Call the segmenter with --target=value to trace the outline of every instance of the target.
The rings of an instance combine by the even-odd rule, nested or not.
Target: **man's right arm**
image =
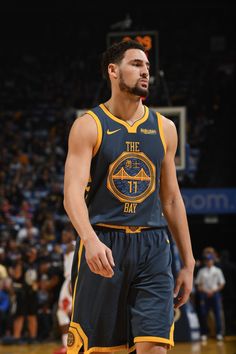
[[[99,240],[90,223],[89,220],[88,210],[86,205],[84,196],[86,187],[89,179],[91,162],[93,155],[93,150],[97,140],[97,127],[93,118],[90,115],[86,114],[85,115],[75,120],[70,131],[68,145],[68,152],[65,165],[64,184],[64,207],[72,223],[80,237],[85,247],[86,253],[86,260],[91,271],[97,274],[108,277],[112,276],[113,274],[112,266],[114,266],[111,250],[107,247]]]

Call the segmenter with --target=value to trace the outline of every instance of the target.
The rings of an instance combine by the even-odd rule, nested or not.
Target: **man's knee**
[[[146,342],[139,342],[141,343],[136,343],[136,350],[137,354],[147,354],[145,353],[154,354],[166,354],[167,352],[168,345],[162,343]]]

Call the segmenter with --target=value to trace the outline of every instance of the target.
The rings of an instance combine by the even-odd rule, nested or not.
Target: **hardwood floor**
[[[176,343],[175,347],[168,353],[173,354],[236,354],[236,337],[226,337],[223,342],[218,342],[211,338],[204,346],[201,342],[191,343]],[[57,343],[46,343],[48,344],[26,345],[22,345],[14,346],[12,345],[8,346],[4,345],[0,345],[0,353],[3,354],[52,354],[54,350],[61,345]],[[121,352],[118,354],[125,354],[125,352]]]

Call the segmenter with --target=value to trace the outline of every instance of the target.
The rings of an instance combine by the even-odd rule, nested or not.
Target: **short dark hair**
[[[101,66],[101,67],[103,78],[105,78],[109,84],[111,82],[110,81],[108,73],[108,66],[111,62],[117,64],[121,62],[124,57],[125,52],[130,49],[139,49],[145,52],[145,47],[141,44],[138,42],[134,40],[127,40],[112,44],[102,55]]]

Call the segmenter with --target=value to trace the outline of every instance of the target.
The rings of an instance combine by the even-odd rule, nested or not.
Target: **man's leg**
[[[208,332],[208,322],[209,306],[209,302],[207,299],[205,294],[204,293],[200,293],[200,321],[201,335],[203,336],[207,336]]]
[[[222,312],[221,314],[222,309],[221,298],[219,293],[215,293],[212,298],[212,302],[214,315],[215,317],[216,333],[217,335],[221,335],[223,334],[222,329],[223,329],[222,322]]]
[[[14,319],[13,326],[13,334],[14,338],[19,339],[21,336],[22,331],[24,322],[24,316],[18,316]]]
[[[136,350],[137,354],[166,354],[168,346],[166,344],[150,342],[138,342],[140,343],[136,343]]]
[[[38,325],[37,318],[35,315],[31,315],[27,316],[28,323],[28,327],[30,338],[36,338],[37,336]]]

